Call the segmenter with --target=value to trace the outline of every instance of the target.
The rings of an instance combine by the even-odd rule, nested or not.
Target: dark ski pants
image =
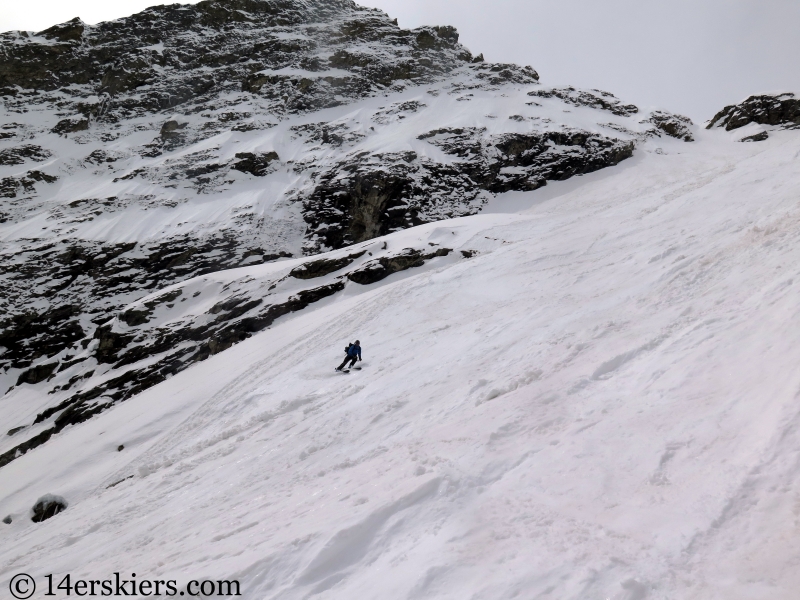
[[[351,367],[355,364],[358,359],[357,356],[346,356],[345,360],[343,362],[337,369],[338,370],[342,370],[348,362],[349,361],[351,362],[350,367]]]

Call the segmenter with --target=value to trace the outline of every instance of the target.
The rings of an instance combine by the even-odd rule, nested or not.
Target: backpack
[[[350,354],[349,353],[350,348],[354,345],[351,342],[344,350],[346,354]]]

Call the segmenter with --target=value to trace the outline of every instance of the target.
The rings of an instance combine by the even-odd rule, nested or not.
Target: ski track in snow
[[[484,214],[426,225],[387,236],[394,245],[429,241],[479,253],[473,258],[406,272],[283,318],[268,330],[75,427],[0,469],[0,514],[14,519],[0,530],[0,581],[20,572],[103,579],[125,570],[150,579],[240,579],[245,598],[532,598],[641,600],[676,598],[789,599],[800,586],[800,405],[798,272],[800,261],[800,137],[784,131],[759,144],[734,144],[721,132],[702,132],[697,144],[668,144],[665,155],[642,151],[626,165],[526,195],[530,208],[517,214]],[[44,493],[61,494],[70,502],[68,510],[41,524],[30,523],[28,509]],[[343,377],[333,372],[346,342],[362,339],[365,369]]]

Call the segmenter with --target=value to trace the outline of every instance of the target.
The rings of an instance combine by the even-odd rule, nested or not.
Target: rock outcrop
[[[800,127],[800,100],[792,93],[775,94],[751,96],[740,104],[727,106],[715,115],[707,125],[707,129],[718,128],[723,128],[728,131],[736,130],[751,124],[755,124],[786,129],[792,129]],[[748,141],[760,141],[767,138],[768,134],[763,133],[748,137]],[[757,135],[760,139],[754,139]]]
[[[373,238],[400,229],[436,220],[474,214],[479,208],[486,192],[496,194],[508,191],[536,190],[550,180],[561,180],[617,164],[632,155],[635,143],[575,130],[521,134],[488,135],[485,129],[446,128],[427,132],[417,137],[455,157],[453,161],[443,164],[411,152],[359,156],[337,163],[320,175],[318,183],[303,205],[305,219],[320,248],[336,248]]]
[[[68,507],[68,503],[63,497],[51,494],[47,494],[37,500],[32,509],[31,521],[38,523],[51,518],[64,510]]]

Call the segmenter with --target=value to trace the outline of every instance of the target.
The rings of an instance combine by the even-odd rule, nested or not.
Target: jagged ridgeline
[[[605,92],[542,87],[533,68],[485,62],[460,44],[456,29],[446,26],[405,30],[383,12],[340,0],[230,0],[154,7],[127,18],[91,26],[77,19],[41,32],[8,32],[0,35],[0,385],[6,401],[24,406],[0,442],[0,466],[42,443],[69,424],[78,423],[269,326],[274,320],[352,286],[370,285],[398,271],[441,260],[467,259],[447,248],[374,248],[352,255],[347,248],[409,227],[479,212],[487,201],[504,192],[536,189],[548,183],[615,165],[631,156],[637,143],[660,135],[691,141],[689,119],[662,112],[645,114]],[[212,273],[289,259],[292,263],[233,285],[209,279]],[[333,250],[331,258],[311,258]]]

